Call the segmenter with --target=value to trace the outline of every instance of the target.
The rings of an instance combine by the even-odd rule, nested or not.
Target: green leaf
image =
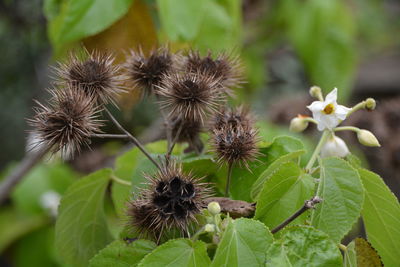
[[[335,87],[339,88],[341,93],[339,99],[347,99],[351,92],[351,87],[354,77],[357,53],[354,44],[356,40],[355,29],[355,20],[346,0],[330,1],[309,0],[305,3],[295,0],[284,0],[282,3],[292,10],[286,9],[282,15],[285,19],[288,27],[287,32],[288,36],[304,65],[312,83],[317,84],[327,93]]]
[[[266,224],[268,228],[273,229],[303,206],[304,202],[312,197],[315,185],[312,177],[303,173],[303,172],[297,164],[292,162],[287,162],[280,166],[280,167],[267,181],[264,185],[257,202],[255,218]],[[303,223],[307,217],[307,213],[304,213],[295,220],[293,224]]]
[[[13,252],[14,255],[15,267],[44,266],[58,266],[57,261],[54,254],[54,228],[49,226],[50,227],[44,227],[25,236],[15,244]]]
[[[104,209],[104,197],[111,173],[110,169],[103,169],[89,175],[74,183],[66,192],[61,201],[58,218],[56,222],[56,230],[55,245],[60,255],[66,263],[76,266],[87,266],[89,259],[93,257],[97,251],[101,249],[111,241],[111,236],[108,229]]]
[[[193,43],[196,47],[205,52],[209,50],[215,51],[228,51],[242,46],[242,26],[241,1],[237,0],[226,0],[212,1],[209,0],[205,1],[197,1],[206,3],[204,8],[206,11],[200,27]]]
[[[207,254],[206,244],[201,241],[193,241],[189,239],[175,239],[167,242],[158,247],[152,252],[146,256],[139,264],[139,266],[148,267],[155,266],[153,267],[166,266],[188,266],[186,267],[209,266],[210,264],[210,260]]]
[[[215,255],[211,266],[228,266],[232,267],[239,266],[264,266],[266,258],[266,252],[268,248],[273,241],[272,235],[262,222],[244,218],[241,218],[236,220],[230,221],[227,228],[223,234]]]
[[[25,235],[31,232],[40,228],[49,223],[49,219],[46,215],[32,214],[34,215],[19,214],[16,210],[9,208],[4,208],[0,210],[0,252],[1,252],[14,242]]]
[[[115,0],[111,1],[107,0],[70,0],[68,1],[64,1],[61,5],[59,14],[49,22],[49,38],[56,49],[57,50],[63,45],[98,33],[105,29],[125,14],[128,10],[133,0]],[[52,12],[50,17],[55,15]],[[50,8],[48,4],[46,8]]]
[[[347,247],[344,257],[344,267],[355,267],[359,266],[366,267],[382,267],[383,265],[380,258],[375,249],[371,246],[369,242],[362,238],[357,238],[351,242]]]
[[[147,240],[137,240],[131,243],[128,243],[122,240],[116,240],[103,249],[95,256],[90,260],[89,267],[106,267],[110,266],[117,267],[132,267],[137,266],[142,259],[149,253],[156,248],[156,244],[154,242]]]
[[[133,173],[137,167],[138,158],[142,155],[137,148],[133,148],[132,150],[128,151],[117,158],[115,162],[115,166],[114,175],[121,179],[127,181],[132,182]],[[132,188],[128,186],[122,185],[118,183],[113,182],[111,189],[111,194],[114,206],[116,211],[120,218],[124,217],[125,203],[129,200],[132,190]]]
[[[161,24],[163,28],[170,40],[174,41],[181,40],[192,40],[197,34],[204,17],[205,13],[205,9],[206,5],[209,0],[204,0],[200,1],[194,0],[157,0],[157,2],[160,19]]]
[[[14,204],[19,211],[29,214],[39,213],[43,213],[43,208],[41,204],[41,196],[48,191],[52,191],[63,194],[69,185],[71,185],[77,176],[67,165],[61,163],[49,164],[42,163],[29,172],[27,176],[17,185],[11,196]]]
[[[252,199],[255,201],[258,199],[258,196],[263,187],[264,184],[277,170],[279,168],[285,163],[297,159],[303,154],[306,152],[303,150],[298,150],[300,151],[291,152],[287,154],[280,157],[276,160],[270,165],[268,167],[265,171],[263,171],[256,181],[254,183],[251,190],[250,194]]]
[[[400,205],[395,195],[390,190],[378,175],[365,169],[359,168],[358,170],[365,189],[365,201],[362,210],[362,217],[366,229],[367,239],[378,252],[382,259],[385,266],[397,266],[399,262],[398,258],[400,249]]]
[[[250,171],[245,168],[236,167],[233,169],[230,194],[233,199],[237,199],[244,200],[249,202],[252,201],[250,194],[253,184],[264,171],[276,160],[282,156],[292,152],[293,152],[305,149],[301,141],[295,138],[287,136],[280,136],[275,138],[270,146],[260,149],[261,156],[257,157],[259,161],[251,162],[249,166]]]
[[[342,256],[336,244],[330,239],[328,235],[311,227],[303,226],[302,227],[297,226],[291,227],[285,229],[280,240],[275,241],[269,249],[267,253],[267,262],[266,266],[276,267],[277,266],[297,266],[301,267],[306,266],[322,266],[327,267],[342,266]]]
[[[344,267],[357,267],[357,257],[355,249],[355,242],[353,241],[347,245],[347,248],[344,254]]]
[[[328,234],[335,242],[339,243],[344,236],[349,231],[360,216],[364,198],[364,190],[358,174],[356,170],[350,166],[350,164],[343,160],[338,158],[326,158],[321,161],[320,169],[321,179],[317,195],[321,197],[323,201],[312,211],[311,221],[312,225]]]

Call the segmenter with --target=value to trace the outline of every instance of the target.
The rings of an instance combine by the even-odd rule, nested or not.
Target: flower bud
[[[376,107],[376,101],[372,98],[368,98],[369,99],[366,99],[365,103],[365,107],[367,110],[371,110],[370,111],[375,109]]]
[[[218,202],[213,201],[208,204],[208,210],[212,215],[216,215],[220,213],[221,211],[221,210],[220,206]]]
[[[323,98],[322,95],[322,91],[320,87],[316,86],[312,86],[309,91],[310,95],[315,98],[319,99]]]
[[[204,230],[206,232],[210,232],[208,233],[215,232],[215,225],[213,224],[206,224]]]
[[[290,128],[289,126],[290,131],[295,132],[301,132],[305,130],[307,128],[309,123],[300,116],[293,118],[290,123]]]
[[[349,150],[345,142],[340,138],[336,136],[333,137],[328,139],[326,143],[324,145],[321,150],[321,157],[332,157],[330,156],[339,157],[345,157],[348,153],[349,155]]]
[[[376,147],[380,147],[379,141],[377,139],[372,132],[371,132],[367,130],[360,130],[357,134],[357,135],[359,142],[365,146]]]

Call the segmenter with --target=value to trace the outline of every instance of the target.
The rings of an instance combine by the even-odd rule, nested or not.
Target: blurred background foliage
[[[340,100],[350,106],[369,95],[379,100],[376,122],[362,120],[363,114],[354,122],[376,131],[384,148],[364,150],[367,165],[382,175],[397,194],[400,183],[400,142],[396,141],[400,132],[400,2],[396,0],[241,0],[11,0],[0,0],[0,49],[2,57],[0,68],[0,125],[0,169],[3,177],[24,155],[28,136],[25,118],[32,116],[33,99],[43,100],[47,97],[45,89],[51,86],[51,66],[58,60],[63,60],[71,49],[103,50],[115,53],[119,62],[123,62],[128,49],[141,47],[147,51],[161,44],[168,44],[173,51],[191,48],[199,49],[202,53],[224,51],[240,55],[245,70],[247,83],[237,91],[238,97],[232,101],[237,104],[246,102],[257,112],[263,135],[270,140],[278,133],[286,133],[289,120],[298,113],[306,113],[305,106],[311,100],[307,94],[309,86],[317,84],[327,92],[338,86]],[[61,266],[52,246],[54,232],[51,212],[39,202],[45,192],[62,194],[69,185],[82,174],[110,165],[114,161],[109,158],[123,147],[119,142],[93,143],[93,150],[84,152],[73,160],[63,163],[55,156],[36,167],[17,187],[8,201],[0,210],[0,266]],[[159,117],[150,101],[139,102],[138,92],[132,92],[121,97],[122,114],[120,119],[136,134],[147,137],[159,129],[152,124]],[[310,137],[316,132],[308,131]]]

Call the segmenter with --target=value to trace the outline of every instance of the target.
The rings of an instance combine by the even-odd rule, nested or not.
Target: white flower
[[[58,205],[59,207],[61,197],[59,193],[51,190],[49,190],[41,195],[40,199],[40,203],[43,208],[47,210],[53,217],[56,217],[58,212]]]
[[[349,150],[347,146],[344,141],[340,138],[336,136],[335,136],[328,138],[327,142],[324,145],[321,150],[321,157],[332,157],[330,156],[339,157],[345,157],[348,153],[349,155]]]
[[[318,125],[318,130],[322,131],[326,129],[332,130],[334,128],[345,119],[348,113],[351,109],[341,105],[337,105],[337,87],[327,95],[324,101],[315,101],[310,105],[306,107],[313,112],[313,118],[317,121]]]

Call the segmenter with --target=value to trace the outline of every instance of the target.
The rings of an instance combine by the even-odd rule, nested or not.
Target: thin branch
[[[322,200],[320,197],[316,196],[309,200],[305,201],[304,205],[297,211],[287,219],[279,225],[272,230],[271,233],[274,234],[282,229],[286,226],[291,222],[301,215],[306,211],[315,207],[315,205],[321,202]]]
[[[202,206],[203,208],[207,208],[208,204],[211,202],[218,202],[221,208],[221,212],[225,214],[229,214],[230,218],[251,217],[254,215],[255,211],[256,204],[240,200],[233,200],[229,198],[221,197],[210,197],[205,199],[204,198]]]
[[[228,170],[226,186],[225,191],[225,197],[228,197],[229,195],[229,190],[232,173],[233,167],[233,162],[229,162],[228,165]]]
[[[161,169],[160,165],[156,162],[146,150],[143,145],[122,126],[111,113],[107,108],[104,108],[105,112],[107,113],[111,120],[118,129],[128,136],[128,137],[141,151],[160,171]]]
[[[105,138],[122,139],[130,139],[128,138],[130,137],[125,134],[92,134],[91,137],[96,138]]]
[[[167,160],[168,158],[168,161],[171,155],[175,145],[176,145],[178,139],[183,128],[183,123],[181,122],[179,127],[174,138],[171,143],[167,153],[166,156]]]
[[[13,189],[20,181],[28,171],[40,161],[49,150],[49,147],[42,147],[36,151],[29,152],[25,157],[13,170],[0,184],[0,204],[4,202],[8,197],[10,193]]]

